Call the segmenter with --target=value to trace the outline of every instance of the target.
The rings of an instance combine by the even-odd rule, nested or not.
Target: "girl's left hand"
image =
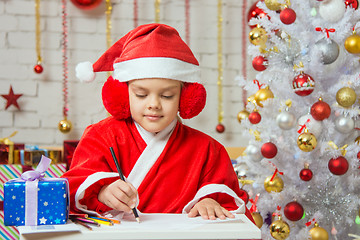
[[[219,218],[223,220],[227,218],[226,217],[232,218],[236,217],[233,214],[221,206],[218,202],[213,199],[209,198],[205,198],[195,204],[188,214],[189,217],[195,217],[200,215],[203,219],[208,220],[208,219],[213,220],[217,218]]]

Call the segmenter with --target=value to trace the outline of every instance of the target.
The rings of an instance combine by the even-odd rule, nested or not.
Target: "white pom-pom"
[[[76,75],[76,77],[82,82],[90,82],[94,81],[96,75],[95,74],[93,70],[93,67],[91,62],[82,62],[78,64],[77,65],[75,69]]]
[[[343,18],[346,8],[346,6],[343,0],[330,0],[332,1],[328,1],[320,3],[319,10],[320,16],[325,20],[331,22],[336,22]]]

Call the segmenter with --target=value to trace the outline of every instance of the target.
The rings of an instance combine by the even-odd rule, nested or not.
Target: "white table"
[[[236,215],[236,219],[220,220],[212,221],[199,218],[194,219],[182,214],[144,214],[140,216],[141,220],[140,224],[136,222],[133,216],[128,217],[119,224],[112,226],[101,225],[101,227],[93,227],[93,230],[91,231],[79,225],[77,231],[69,232],[59,232],[53,231],[40,233],[36,231],[32,233],[24,234],[23,227],[19,227],[20,235],[20,240],[44,240],[48,239],[55,240],[108,240],[121,239],[252,239],[261,239],[261,231],[243,214]]]

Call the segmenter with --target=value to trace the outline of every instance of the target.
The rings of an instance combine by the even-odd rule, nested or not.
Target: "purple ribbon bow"
[[[44,156],[43,155],[38,165],[35,170],[30,170],[23,173],[22,172],[21,178],[22,180],[27,181],[34,181],[34,180],[43,178],[45,175],[46,170],[47,170],[50,165],[51,161],[52,160]]]

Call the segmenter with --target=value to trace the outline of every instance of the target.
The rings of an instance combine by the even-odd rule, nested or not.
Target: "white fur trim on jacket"
[[[243,200],[237,196],[235,192],[227,186],[223,184],[208,184],[199,189],[195,196],[193,200],[192,200],[183,208],[182,212],[185,213],[189,213],[193,206],[203,197],[210,194],[215,193],[225,193],[233,197],[238,207],[238,209],[232,212],[241,214],[245,213],[245,204]]]
[[[94,211],[90,210],[87,209],[87,206],[80,204],[80,202],[79,201],[84,198],[85,193],[86,189],[90,187],[93,184],[102,179],[115,177],[119,177],[119,174],[114,172],[98,172],[88,176],[84,182],[80,185],[75,195],[75,204],[78,209],[90,214],[98,214]]]

